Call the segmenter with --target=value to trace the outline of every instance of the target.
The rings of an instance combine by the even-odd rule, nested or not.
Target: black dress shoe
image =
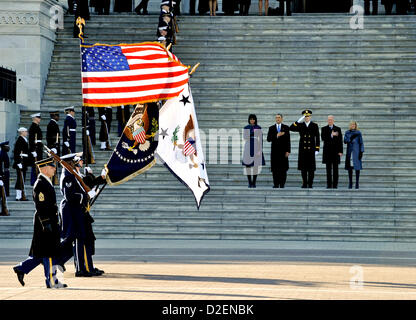
[[[75,273],[75,277],[91,277],[94,275],[90,272],[84,271],[78,271]]]
[[[18,280],[23,287],[25,285],[24,280],[23,282],[24,276],[25,274],[19,270],[18,271],[17,267],[14,267],[13,269],[14,271],[17,275]]]
[[[98,272],[102,274],[106,273],[104,271],[97,268],[94,268],[94,271]]]

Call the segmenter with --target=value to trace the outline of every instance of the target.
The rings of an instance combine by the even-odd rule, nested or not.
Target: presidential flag
[[[146,43],[113,45],[103,44],[81,44],[82,68],[82,94],[84,106],[116,106],[152,102],[169,99],[178,96],[188,81],[188,68],[181,63],[178,58],[168,51],[162,44],[155,42],[144,42]]]
[[[203,197],[210,189],[207,173],[206,165],[202,148],[199,130],[194,103],[189,85],[187,83],[180,95],[167,101],[159,111],[159,126],[160,128],[158,146],[156,150],[156,155],[167,168],[185,185],[191,190],[195,198],[198,209],[199,208]]]
[[[107,173],[106,181],[110,185],[118,185],[127,181],[151,168],[156,163],[155,158],[155,153],[158,143],[156,138],[159,128],[158,122],[159,114],[159,107],[158,103],[137,104],[125,127],[118,143],[111,157],[105,166]]]

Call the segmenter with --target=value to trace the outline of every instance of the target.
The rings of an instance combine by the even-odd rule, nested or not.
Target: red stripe
[[[150,54],[152,55],[140,56],[126,56],[126,60],[135,59],[150,60],[166,58],[166,59],[168,58],[166,54]]]
[[[100,105],[105,106],[115,104],[130,104],[140,102],[153,101],[172,98],[178,96],[178,94],[182,91],[168,94],[151,95],[145,96],[141,96],[129,98],[124,98],[102,99],[83,99],[83,103],[85,104],[89,104]]]
[[[139,75],[124,76],[104,77],[87,77],[83,76],[82,81],[83,83],[94,82],[114,82],[135,81],[146,80],[166,78],[174,77],[182,75],[188,72],[187,68],[185,70],[173,72],[168,72],[151,74]]]
[[[166,52],[161,48],[158,46],[151,46],[151,48],[148,47],[144,48],[137,47],[127,48],[122,48],[122,53],[129,53],[140,52],[152,50],[158,50],[165,53],[165,57],[166,56]],[[145,45],[148,46],[150,45]]]
[[[101,88],[83,88],[82,92],[83,94],[102,93],[117,93],[136,92],[152,90],[159,89],[176,88],[181,86],[187,83],[189,79],[186,79],[181,81],[172,83],[164,83],[151,85],[147,85],[130,87],[123,87]]]

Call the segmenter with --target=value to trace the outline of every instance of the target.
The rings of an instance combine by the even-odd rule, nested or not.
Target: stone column
[[[59,18],[54,7],[63,9],[59,1],[51,0],[21,0],[17,1],[9,0],[0,0],[0,49],[1,65],[16,71],[17,75],[17,104],[21,104],[24,108],[32,110],[39,110],[47,76],[56,37],[56,32],[53,16]]]

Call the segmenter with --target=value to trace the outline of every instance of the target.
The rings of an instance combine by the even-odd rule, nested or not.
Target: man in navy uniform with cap
[[[290,131],[298,132],[300,137],[299,141],[298,164],[298,168],[301,172],[303,181],[302,188],[313,188],[314,173],[316,169],[316,163],[315,156],[319,153],[320,147],[320,141],[319,128],[317,124],[311,121],[312,110],[304,110],[302,113],[302,117],[295,122],[290,127]]]
[[[9,192],[10,172],[9,173],[10,165],[10,160],[8,154],[10,150],[9,141],[5,141],[1,143],[0,144],[0,180],[1,178],[4,185],[6,197],[10,196]]]
[[[75,153],[76,151],[76,130],[77,124],[75,118],[75,108],[76,107],[73,106],[65,108],[66,117],[64,121],[64,124],[62,134],[63,143],[62,148],[62,155],[66,155],[68,154]]]
[[[13,153],[14,157],[13,169],[16,169],[16,182],[15,186],[16,194],[16,201],[28,201],[24,193],[27,168],[30,164],[29,147],[27,135],[28,135],[28,130],[24,127],[18,128],[19,136],[16,140]]]
[[[43,159],[43,150],[42,135],[42,131],[40,127],[41,115],[40,113],[36,113],[31,115],[32,119],[32,123],[30,127],[28,132],[29,146],[29,151],[32,159],[31,184],[33,186],[37,178],[38,173],[38,169],[34,162],[36,162]]]
[[[86,218],[89,208],[89,199],[95,196],[95,190],[87,192],[82,186],[75,175],[64,168],[61,175],[60,186],[63,197],[61,202],[62,234],[61,233],[63,254],[59,262],[60,265],[64,265],[73,255],[76,266],[75,277],[90,277],[96,275],[92,264],[91,255],[86,245],[88,233],[86,222]],[[76,175],[77,173],[82,180],[82,176],[77,171],[76,167],[81,158],[80,154],[69,154],[60,158],[72,166]]]
[[[35,204],[34,227],[34,231],[29,256],[26,260],[16,265],[13,269],[16,274],[21,285],[24,286],[24,276],[30,272],[40,264],[43,264],[46,286],[48,288],[62,288],[68,286],[60,281],[58,273],[57,258],[60,254],[60,230],[58,210],[55,191],[51,179],[55,173],[56,169],[54,161],[52,157],[47,158],[36,162],[40,172],[34,185],[33,192],[33,199]]]

